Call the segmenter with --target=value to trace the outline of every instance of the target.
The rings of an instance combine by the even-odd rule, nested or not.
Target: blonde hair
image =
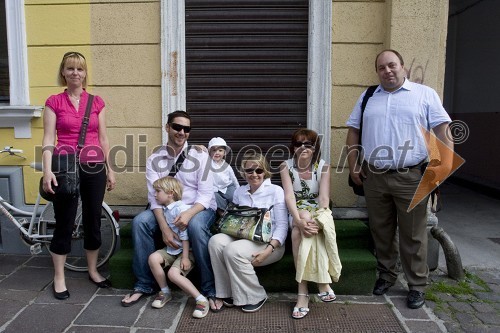
[[[153,188],[156,190],[162,190],[166,193],[170,191],[173,193],[173,197],[175,201],[181,200],[183,192],[183,188],[181,183],[175,178],[170,176],[165,176],[167,177],[160,178],[156,180],[153,184]]]
[[[268,163],[265,157],[261,154],[254,151],[250,152],[245,153],[243,157],[241,163],[240,167],[241,165],[240,173],[245,180],[245,166],[246,162],[251,162],[255,163],[261,168],[264,170],[264,179],[270,178],[272,174]]]
[[[88,71],[86,60],[84,56],[78,52],[72,51],[64,54],[60,64],[58,76],[58,82],[59,86],[67,86],[67,82],[62,73],[66,64],[70,61],[74,62],[78,66],[84,69],[86,74],[82,84],[84,88],[87,87]]]

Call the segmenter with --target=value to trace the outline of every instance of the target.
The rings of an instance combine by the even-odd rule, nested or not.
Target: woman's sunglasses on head
[[[84,59],[86,58],[81,53],[72,51],[70,52],[68,52],[64,54],[63,58],[65,58],[73,56],[78,56]]]
[[[168,125],[176,131],[179,132],[182,130],[184,130],[185,133],[189,133],[191,131],[191,127],[189,126],[185,126],[175,123],[171,123]]]

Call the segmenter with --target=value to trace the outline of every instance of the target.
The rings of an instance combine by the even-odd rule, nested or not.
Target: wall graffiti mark
[[[419,63],[414,57],[409,67],[407,67],[407,78],[413,82],[423,84],[425,79],[426,70],[429,62],[429,60],[426,61],[425,65],[419,64]]]

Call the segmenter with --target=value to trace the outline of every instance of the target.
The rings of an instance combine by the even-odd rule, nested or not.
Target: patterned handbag
[[[224,233],[237,238],[246,239],[258,242],[268,243],[271,239],[272,233],[272,224],[270,212],[272,206],[269,208],[260,208],[244,206],[238,206],[230,203],[223,215],[218,222],[217,231]]]

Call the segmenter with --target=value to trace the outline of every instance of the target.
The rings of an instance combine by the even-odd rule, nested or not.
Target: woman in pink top
[[[92,104],[89,123],[84,146],[79,153],[80,193],[82,204],[82,215],[85,235],[84,242],[88,265],[89,280],[101,288],[109,288],[112,284],[98,272],[96,267],[99,249],[101,245],[100,225],[101,207],[104,196],[105,190],[112,190],[115,186],[115,177],[108,160],[109,144],[106,130],[104,102],[99,96],[95,96]],[[52,162],[52,156],[76,152],[80,129],[85,112],[89,95],[85,89],[87,82],[87,64],[84,56],[77,52],[68,52],[63,56],[60,66],[58,80],[59,85],[68,87],[62,93],[50,96],[46,101],[43,119],[44,126],[43,147],[43,187],[46,192],[54,193],[53,186],[57,186],[56,176],[51,170]],[[67,255],[71,250],[71,240],[73,223],[75,219],[78,205],[78,196],[56,196],[53,202],[55,214],[56,224],[50,248],[55,270],[53,288],[54,297],[58,299],[65,299],[70,296],[65,284],[64,266]]]

